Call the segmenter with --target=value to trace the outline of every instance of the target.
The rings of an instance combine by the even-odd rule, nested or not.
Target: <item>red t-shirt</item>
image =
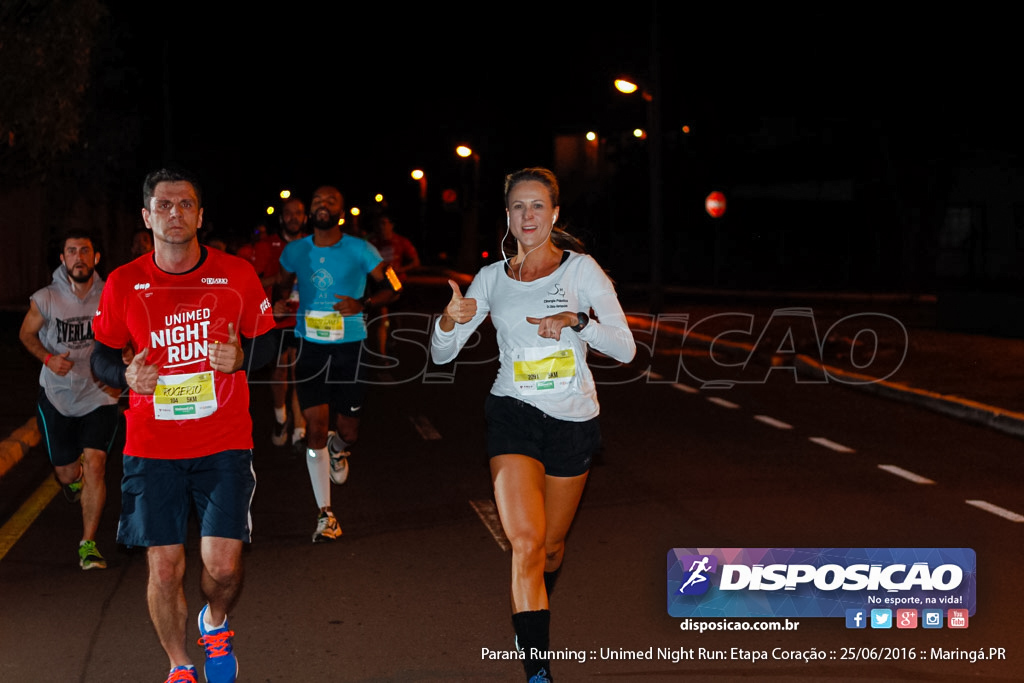
[[[274,327],[271,305],[254,270],[246,261],[215,249],[207,249],[205,261],[186,274],[168,274],[157,268],[150,253],[114,270],[108,277],[93,323],[94,340],[116,349],[131,344],[137,351],[148,349],[146,364],[159,364],[161,378],[156,395],[140,395],[130,392],[124,453],[133,456],[172,459],[194,458],[232,449],[247,449],[253,446],[247,377],[244,369],[228,375],[214,370],[208,365],[208,344],[228,341],[228,323],[233,323],[237,335],[250,338],[266,333]]]
[[[392,233],[392,237],[386,240],[375,234],[368,237],[368,241],[376,247],[385,263],[385,267],[391,267],[397,270],[401,267],[414,261],[418,256],[415,247],[409,239],[397,233]],[[404,273],[398,273],[400,278],[404,280]]]
[[[260,278],[274,277],[281,271],[280,256],[287,243],[280,234],[274,234],[266,235],[255,243],[244,245],[238,249],[237,255],[249,261],[253,266]],[[293,313],[276,321],[276,327],[281,329],[294,328],[296,324],[295,314]],[[275,293],[269,285],[265,289],[272,302],[279,296],[284,298],[288,293]]]

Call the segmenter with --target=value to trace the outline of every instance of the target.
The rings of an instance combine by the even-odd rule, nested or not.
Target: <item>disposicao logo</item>
[[[682,584],[677,591],[684,595],[704,595],[710,586],[708,574],[714,574],[717,569],[717,558],[713,555],[693,555],[680,558],[682,564],[689,567]]]
[[[882,626],[867,618],[875,610],[956,608],[972,616],[975,609],[976,555],[970,548],[673,548],[667,556],[668,613],[675,617],[847,617],[860,610],[872,628]]]

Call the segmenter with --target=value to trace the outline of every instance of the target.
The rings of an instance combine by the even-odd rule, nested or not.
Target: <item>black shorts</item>
[[[229,538],[249,542],[251,535],[251,503],[256,483],[251,450],[229,450],[201,457],[184,459],[162,459],[124,456],[122,486],[122,509],[117,532],[117,541],[127,546],[142,547],[185,544],[190,514],[194,505],[202,536]]]
[[[490,457],[507,454],[523,454],[539,461],[544,465],[547,476],[572,477],[586,473],[590,468],[593,458],[601,445],[599,421],[596,417],[581,423],[554,418],[533,406],[518,399],[488,394],[485,404],[485,413],[487,421],[487,449]]]
[[[300,340],[294,333],[295,327],[288,327],[284,328],[276,328],[270,333],[274,334],[277,340],[278,356],[284,353],[290,349],[298,349]]]
[[[300,406],[303,410],[325,404],[329,405],[332,413],[355,418],[360,417],[366,386],[366,370],[359,361],[363,345],[362,341],[330,344],[322,344],[303,340],[298,351],[295,369],[295,385]]]
[[[67,417],[60,413],[41,390],[39,396],[37,409],[39,428],[52,465],[57,466],[70,465],[78,459],[85,448],[95,449],[109,453],[118,431],[120,420],[120,413],[117,404],[100,406],[85,415],[76,417]]]

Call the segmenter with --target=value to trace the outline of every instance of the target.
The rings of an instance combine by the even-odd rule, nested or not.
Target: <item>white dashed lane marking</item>
[[[768,425],[776,428],[785,430],[792,429],[792,425],[789,424],[766,415],[755,415],[754,419]]]
[[[503,531],[498,513],[494,502],[489,500],[470,500],[470,504],[501,549],[507,551],[511,549],[511,545]]]
[[[718,397],[709,397],[706,399],[710,402],[725,408],[732,409],[738,409],[740,406],[737,404],[722,398]]]
[[[808,440],[812,442],[834,451],[844,453],[851,453],[856,452],[852,449],[823,437],[812,437]]]
[[[918,484],[934,484],[934,481],[922,476],[909,471],[898,466],[885,464],[879,464],[878,468],[905,479]]]
[[[439,440],[442,438],[439,432],[433,426],[429,419],[424,416],[411,416],[410,419],[417,431],[424,440]]]
[[[1024,522],[1024,515],[1012,511],[982,500],[965,500],[967,504],[1013,522],[1020,523]],[[920,485],[934,485],[935,481],[895,465],[885,464],[879,464],[878,468],[889,473]],[[810,441],[825,448],[841,453],[856,453],[854,449],[824,437],[809,437]],[[781,430],[793,429],[792,425],[766,415],[754,415],[754,419],[758,421]],[[723,398],[711,396],[706,398],[710,402],[729,409],[739,409],[739,405]],[[672,383],[673,388],[689,394],[699,394],[701,390],[679,383]],[[649,372],[649,377],[655,379],[662,379],[657,373]],[[705,384],[705,388],[717,388]],[[500,522],[498,528],[500,533]]]
[[[996,515],[1013,522],[1024,522],[1024,515],[1019,514],[982,500],[966,500],[965,502],[968,504]]]

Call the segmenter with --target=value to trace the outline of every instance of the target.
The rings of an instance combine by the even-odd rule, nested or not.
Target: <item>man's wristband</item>
[[[44,361],[44,366],[48,366],[49,361],[52,359],[53,355],[52,353],[48,353]]]
[[[586,326],[589,322],[589,317],[586,313],[582,312],[577,312],[577,324],[569,327],[572,330],[578,333],[582,331]]]

